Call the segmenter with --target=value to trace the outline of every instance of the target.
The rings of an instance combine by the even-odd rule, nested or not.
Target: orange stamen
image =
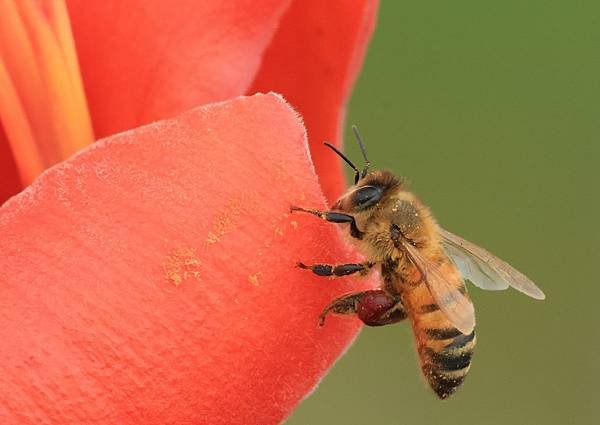
[[[46,168],[68,157],[94,140],[91,122],[86,102],[67,10],[64,0],[1,0],[0,5],[0,120],[6,133],[24,184],[28,184]]]

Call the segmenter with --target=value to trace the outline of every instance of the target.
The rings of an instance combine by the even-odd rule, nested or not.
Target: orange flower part
[[[93,141],[94,137],[85,97],[67,11],[64,1],[5,0],[0,3],[0,119],[23,184],[29,184],[46,168],[66,158]]]

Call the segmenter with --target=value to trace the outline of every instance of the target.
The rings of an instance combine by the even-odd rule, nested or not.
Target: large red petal
[[[340,240],[337,227],[310,216],[289,213],[290,203],[319,207],[326,205],[309,159],[304,130],[295,113],[276,95],[259,95],[204,107],[97,143],[72,159],[47,171],[33,185],[0,207],[0,363],[0,423],[155,423],[267,424],[279,422],[307,394],[359,330],[356,319],[331,318],[324,328],[317,328],[318,312],[337,294],[351,290],[347,281],[325,281],[293,266],[297,260],[329,262],[354,259]]]
[[[263,51],[270,40],[289,1],[273,0],[203,0],[181,0],[176,2],[161,0],[105,0],[101,1],[67,0],[82,74],[97,138],[103,137],[159,119],[167,118],[195,106],[241,95],[246,91],[255,76]]]
[[[266,53],[260,70],[250,92],[272,90],[282,93],[303,116],[308,130],[313,158],[324,192],[330,201],[336,198],[344,187],[339,161],[332,161],[332,152],[323,147],[322,142],[328,140],[340,145],[342,128],[346,102],[362,63],[367,44],[374,27],[378,1],[374,0],[347,1],[343,0],[324,1],[320,0],[295,0],[282,19],[280,27]]]

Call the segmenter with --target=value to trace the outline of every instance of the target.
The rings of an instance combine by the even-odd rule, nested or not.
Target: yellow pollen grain
[[[201,263],[197,257],[195,248],[180,247],[170,252],[163,260],[162,265],[165,280],[177,286],[189,279],[200,280],[200,269]]]
[[[211,229],[208,233],[205,242],[209,245],[214,244],[219,242],[223,236],[235,229],[237,221],[240,215],[250,209],[244,197],[230,199],[222,211],[220,211],[214,219]]]
[[[206,242],[209,244],[213,244],[219,242],[220,238],[212,232],[209,232],[207,237]]]
[[[248,282],[254,286],[260,286],[260,277],[261,273],[259,271],[258,273],[251,275],[248,276]]]
[[[235,219],[240,215],[239,209],[232,206],[228,206],[225,211],[214,220],[213,225],[213,230],[209,231],[206,240],[207,244],[213,244],[219,242],[222,236],[223,236],[227,233],[234,228]]]
[[[291,228],[297,229],[298,227],[298,222],[294,220],[290,222],[290,225],[293,227]]]
[[[2,0],[0,5],[0,121],[4,128],[23,183],[28,184],[46,168],[68,157],[94,140],[90,117],[87,106],[67,9],[64,0]]]

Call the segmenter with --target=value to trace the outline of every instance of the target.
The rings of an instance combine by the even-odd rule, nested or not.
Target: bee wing
[[[498,273],[493,270],[488,270],[489,266],[484,262],[470,254],[463,249],[443,239],[442,244],[446,252],[459,269],[464,278],[467,279],[480,288],[487,290],[504,290],[510,286]]]
[[[521,292],[533,298],[541,300],[545,299],[545,295],[530,279],[507,263],[492,254],[488,251],[442,228],[440,234],[443,247],[459,268],[464,277],[480,288],[488,290],[502,290],[511,286]]]
[[[403,243],[404,247],[414,265],[420,270],[431,293],[442,311],[451,323],[463,334],[468,335],[472,332],[475,326],[475,318],[474,307],[470,300],[465,294],[466,292],[464,283],[461,277],[458,273],[446,273],[441,270],[439,266],[431,263],[421,255],[418,249],[409,243]]]

